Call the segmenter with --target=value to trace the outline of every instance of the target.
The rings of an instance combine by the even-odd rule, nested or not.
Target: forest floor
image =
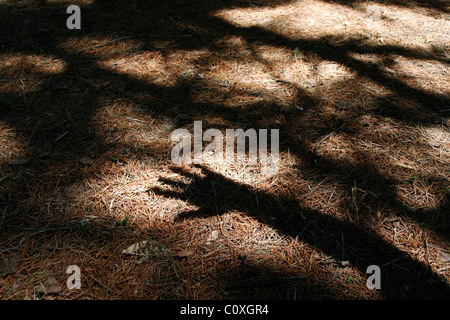
[[[242,1],[132,0],[0,1],[0,299],[204,299],[449,299],[450,291],[450,14],[443,1],[260,0]],[[203,130],[214,128],[225,134],[227,129],[279,129],[279,167],[270,175],[262,174],[260,163],[253,165],[222,161],[177,165],[171,160],[173,130],[183,128],[193,133],[194,121],[202,121]],[[66,8],[73,3],[81,8],[81,30],[68,30]],[[368,289],[368,266],[381,267],[381,289]],[[80,267],[81,289],[68,289],[72,265]]]

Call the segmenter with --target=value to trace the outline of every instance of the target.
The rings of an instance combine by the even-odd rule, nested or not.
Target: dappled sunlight
[[[445,262],[442,258],[443,254],[448,250],[449,244],[438,235],[434,234],[428,230],[416,224],[407,218],[395,216],[388,213],[382,214],[377,212],[378,217],[373,219],[368,223],[379,236],[388,241],[392,242],[395,247],[400,251],[408,254],[412,253],[413,258],[425,267],[429,266],[438,269],[440,268],[445,270]],[[391,263],[395,268],[403,269],[402,264],[402,258],[387,261],[386,266]],[[448,280],[443,280],[448,282]]]
[[[214,13],[217,16],[237,26],[246,28],[255,27],[257,26],[287,36],[292,39],[302,39],[315,38],[325,36],[332,34],[341,34],[346,31],[345,21],[352,10],[345,7],[310,0],[311,1],[302,1],[278,6],[274,8],[244,8],[224,9]]]
[[[401,202],[407,207],[413,210],[439,210],[440,207],[445,206],[445,203],[447,195],[446,185],[449,180],[430,179],[426,177],[418,176],[420,177],[412,176],[407,183],[401,181],[397,187],[397,193]]]
[[[69,37],[63,41],[59,42],[57,46],[58,48],[71,55],[76,55],[81,54],[87,57],[105,60],[110,57],[117,57],[118,55],[122,55],[126,52],[133,53],[144,43],[140,40],[138,40],[136,36],[127,36],[116,38],[98,35],[94,37],[89,35],[82,35],[78,37]],[[107,50],[105,50],[105,46],[107,46]]]
[[[236,161],[230,161],[222,157],[216,157],[212,154],[205,154],[202,160],[201,164],[213,172],[239,184],[246,185],[253,188],[261,189],[274,184],[278,176],[282,177],[291,172],[296,164],[296,160],[287,153],[280,153],[280,161],[276,166],[270,163],[271,159],[269,154],[269,159],[267,165],[260,158],[257,164],[243,163],[239,163]]]
[[[213,14],[237,26],[248,28],[257,26],[283,35],[292,39],[300,39],[335,38],[334,43],[338,44],[356,36],[360,39],[367,40],[367,44],[384,45],[401,45],[408,49],[412,46],[423,45],[430,49],[432,48],[430,44],[441,45],[448,43],[450,24],[444,19],[438,19],[433,16],[424,15],[422,11],[415,11],[410,8],[399,7],[391,4],[374,4],[366,1],[356,2],[352,7],[325,1],[307,0],[309,1],[300,1],[272,8],[243,8],[223,9]]]
[[[426,156],[430,156],[435,159],[435,161],[443,165],[448,165],[450,157],[450,133],[442,127],[438,126],[433,127],[425,128],[418,128],[417,132],[418,131],[425,141],[429,144],[430,148],[427,152],[422,155]],[[433,174],[437,174],[434,171]]]
[[[358,151],[354,149],[355,147],[355,142],[351,141],[347,134],[341,134],[337,133],[322,143],[318,151],[324,156],[328,157],[339,164],[346,166],[354,167],[355,168],[362,164],[361,161],[366,161],[357,157]]]
[[[112,58],[105,61],[100,61],[97,63],[99,67],[104,68],[112,72],[118,73],[131,76],[144,82],[144,83],[153,84],[163,87],[174,87],[179,84],[180,76],[180,71],[173,68],[160,53],[147,53],[126,58],[120,57]],[[177,67],[179,70],[181,66],[178,63]]]
[[[29,160],[30,152],[27,141],[20,134],[15,128],[4,121],[0,121],[0,163],[20,163],[21,160],[25,161]],[[4,175],[1,179],[6,178]],[[3,171],[1,174],[3,175]]]
[[[24,298],[51,273],[57,274],[67,264],[81,263],[87,283],[81,292],[63,290],[56,298],[198,299],[281,298],[298,291],[303,299],[374,299],[436,297],[448,296],[450,272],[441,256],[449,251],[448,214],[450,139],[448,129],[449,75],[449,21],[441,7],[386,1],[238,1],[93,1],[75,1],[81,8],[83,30],[68,30],[64,26],[66,1],[31,2],[0,4],[0,26],[18,25],[0,36],[0,223],[2,253],[26,252],[22,265],[33,269],[0,278],[0,295]],[[198,163],[175,162],[173,152],[178,143],[172,135],[178,128],[189,134],[190,143],[200,138],[202,158]],[[228,129],[251,130],[243,149],[233,143],[230,158],[212,152],[210,142],[203,133],[214,128],[214,143],[226,138]],[[383,290],[370,290],[365,284],[367,266],[376,264],[383,268]],[[268,129],[268,153],[258,153],[257,162],[249,162],[250,146],[264,149],[260,129]],[[269,284],[268,288],[240,288],[249,279]],[[196,120],[202,122],[202,137],[195,136]],[[127,252],[135,244],[145,243],[146,248]],[[280,134],[272,141],[271,129]]]
[[[385,68],[388,73],[395,73],[407,83],[413,87],[417,87],[425,91],[432,92],[441,95],[448,95],[450,86],[450,70],[449,63],[429,60],[422,61],[418,61],[414,59],[407,59],[403,57],[392,57],[393,61],[395,61],[393,66]]]
[[[15,94],[19,96],[23,96],[34,92],[38,92],[47,85],[47,77],[50,75],[60,74],[66,71],[67,63],[63,60],[55,57],[42,55],[14,55],[10,54],[6,55],[2,54],[0,58],[1,63],[0,68],[0,89],[3,94]]]
[[[167,161],[167,158],[170,154],[170,134],[175,128],[173,123],[174,119],[169,117],[156,117],[142,111],[139,105],[130,101],[118,101],[113,103],[106,101],[104,105],[98,108],[92,119],[92,126],[96,128],[96,132],[99,138],[109,147],[109,151],[102,157],[103,162],[127,162],[134,158],[141,159],[151,159],[157,161]]]
[[[326,87],[328,85],[334,82],[340,81],[344,82],[345,81],[351,81],[354,76],[356,75],[345,67],[335,62],[323,61],[316,65],[314,73],[318,79],[321,83],[320,84]]]

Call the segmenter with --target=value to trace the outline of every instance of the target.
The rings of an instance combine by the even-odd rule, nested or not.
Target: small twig
[[[4,220],[6,213],[6,211],[8,207],[7,205],[2,215],[2,221],[0,225],[0,229],[4,228],[3,227]]]
[[[314,149],[313,153],[316,158],[320,157],[319,156],[317,152],[318,148],[327,138],[331,137],[334,133],[335,132],[332,132],[330,133],[321,139],[316,145]]]
[[[280,278],[270,279],[259,281],[253,280],[253,279],[241,281],[234,282],[230,283],[227,287],[228,290],[240,288],[256,288],[273,286],[277,286],[291,280],[301,280],[307,278],[307,276],[288,276],[286,277]]]
[[[316,162],[320,157],[317,152],[318,148],[323,142],[334,134],[334,133],[339,131],[344,127],[345,123],[344,123],[336,130],[331,132],[320,140],[315,146],[313,153],[314,158]]]
[[[89,276],[96,282],[101,285],[104,289],[108,290],[108,287],[97,279],[92,275]]]
[[[133,2],[133,6],[136,13],[140,13],[141,11],[136,8],[136,1],[134,0]]]
[[[381,266],[380,267],[382,268],[391,264],[403,258],[401,257],[399,258],[397,258],[389,262],[384,264]]]
[[[353,186],[351,190],[352,194],[352,202],[355,208],[357,213],[359,212],[358,202],[357,197],[357,192],[358,188],[356,186],[356,180],[354,180],[354,188]]]
[[[38,121],[38,123],[35,127],[29,139],[30,142],[33,137],[35,132],[39,125],[40,125],[41,121]]]
[[[283,284],[284,281],[281,279],[275,279],[271,280],[267,280],[259,281],[260,282],[250,280],[239,282],[230,283],[227,287],[228,290],[240,288],[256,288],[273,286],[277,286]]]
[[[317,185],[309,192],[305,194],[297,200],[300,201],[302,200],[317,190],[322,183],[328,180],[328,177],[324,177],[326,178],[323,180]]]
[[[427,237],[427,236],[426,232],[424,235],[425,237],[425,241],[426,257],[429,269],[430,267],[431,269],[431,266],[429,258],[429,249]]]
[[[133,35],[131,36],[127,36],[118,38],[93,46],[81,49],[75,52],[76,54],[84,51],[101,47],[118,41],[133,38],[140,36],[138,35]]]
[[[411,271],[409,269],[405,268],[394,263],[393,264],[393,265],[399,268],[408,272]]]
[[[284,277],[284,280],[300,280],[305,279],[309,276],[305,275],[301,275],[303,276],[290,276]]]
[[[57,142],[67,135],[69,132],[70,131],[65,131],[64,133],[58,136],[55,140],[55,142]]]
[[[211,180],[211,184],[213,189],[213,197],[216,213],[218,216],[219,214],[219,213],[216,201],[216,193],[213,182]]]
[[[5,176],[1,178],[0,177],[0,182],[1,182],[6,179],[14,176],[11,175],[7,175]]]
[[[51,231],[55,231],[66,230],[75,229],[88,225],[89,221],[90,223],[89,219],[83,219],[79,221],[73,223],[68,226],[60,227],[52,227],[39,229],[29,228],[22,228],[23,230],[28,231],[39,233]]]

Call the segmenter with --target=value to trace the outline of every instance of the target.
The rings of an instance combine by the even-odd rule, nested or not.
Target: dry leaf
[[[350,266],[350,265],[349,261],[340,261],[340,266],[342,267],[346,267]]]
[[[175,255],[182,258],[183,257],[187,257],[192,255],[193,253],[193,251],[189,250],[184,250],[179,252]]]
[[[126,249],[121,252],[124,254],[135,254],[141,250],[146,247],[148,242],[144,240],[145,241],[138,242],[133,244]]]
[[[445,252],[441,253],[441,257],[442,261],[448,263],[446,262],[450,262],[450,254],[444,253]]]
[[[40,158],[44,158],[47,157],[51,154],[52,150],[43,150],[39,153],[38,157]]]
[[[79,159],[79,160],[81,164],[86,165],[90,165],[94,163],[94,162],[89,156],[85,156]]]
[[[0,274],[3,276],[5,276],[9,274],[15,273],[20,265],[21,261],[21,256],[20,254],[16,254],[8,259],[0,265]]]
[[[47,280],[44,284],[41,284],[35,288],[36,293],[55,294],[61,293],[62,289],[61,286],[58,285],[57,280],[53,277],[52,277],[48,279]]]
[[[217,240],[218,236],[218,231],[214,230],[215,231],[212,231],[208,238],[206,242],[206,244],[209,244],[214,241]]]
[[[56,84],[53,88],[55,90],[65,90],[67,89],[67,85],[64,83],[58,83],[60,84]]]
[[[39,158],[43,158],[49,156],[51,154],[53,147],[51,141],[45,141],[43,146],[39,154]]]
[[[32,159],[28,158],[21,158],[17,159],[10,159],[6,160],[6,162],[8,165],[15,166],[24,165],[28,163]]]
[[[246,255],[238,254],[238,258],[241,262],[243,265],[247,259],[247,256]]]

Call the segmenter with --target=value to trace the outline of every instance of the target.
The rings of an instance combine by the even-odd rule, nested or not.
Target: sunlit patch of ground
[[[137,1],[130,2],[76,1],[82,8],[84,30],[77,32],[59,28],[67,2],[0,1],[0,18],[13,20],[18,27],[0,39],[0,94],[0,254],[4,262],[19,253],[21,262],[14,271],[0,278],[0,295],[6,299],[266,299],[351,299],[420,298],[441,294],[433,285],[448,289],[450,281],[448,227],[450,137],[448,116],[449,78],[450,22],[446,13],[438,9],[404,4],[307,0],[277,3],[265,1],[224,5],[213,2],[193,5],[181,13],[183,2],[166,3]],[[280,129],[279,171],[262,175],[263,164],[241,164],[223,159],[206,159],[199,165],[175,165],[171,159],[173,130],[181,127],[193,133],[193,121],[202,121],[203,129],[217,128],[225,135],[226,129]],[[379,264],[388,280],[380,291],[367,289],[365,268],[374,261]],[[66,267],[79,264],[84,279],[81,291],[65,289]],[[63,289],[56,295],[38,293],[35,288],[53,276]],[[134,244],[143,244],[133,252],[125,252]],[[442,104],[429,106],[429,98]]]

